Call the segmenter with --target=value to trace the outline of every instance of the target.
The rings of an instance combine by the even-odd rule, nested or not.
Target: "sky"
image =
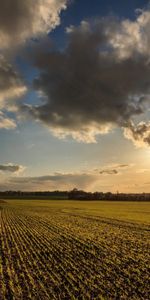
[[[113,0],[21,0],[1,0],[0,7],[0,190],[16,190],[31,191],[83,189],[87,191],[117,192],[136,193],[150,192],[150,2],[138,0],[127,1]]]

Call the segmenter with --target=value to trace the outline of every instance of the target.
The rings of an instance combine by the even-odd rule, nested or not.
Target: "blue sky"
[[[22,4],[17,0],[13,0],[15,21],[9,17],[9,11],[5,11],[3,0],[1,12],[6,18],[0,24],[0,39],[1,43],[0,56],[0,189],[44,190],[82,188],[88,190],[139,192],[150,192],[150,170],[149,151],[150,141],[149,102],[149,68],[150,18],[149,1],[120,1],[96,0],[92,1],[78,0],[71,1],[63,0],[59,4],[55,1],[44,1],[38,0],[36,4],[31,0],[31,6],[37,5],[32,16],[31,7],[27,7],[23,17],[22,12]],[[42,14],[36,15],[37,8],[42,6]],[[23,20],[30,24],[24,31]],[[51,16],[47,15],[47,11],[51,11]],[[9,165],[14,166],[10,172]],[[20,9],[15,11],[18,4]],[[98,55],[97,49],[101,49]],[[13,25],[11,29],[11,21]]]

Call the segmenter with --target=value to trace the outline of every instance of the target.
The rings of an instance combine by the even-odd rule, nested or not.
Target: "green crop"
[[[1,205],[0,215],[1,231],[1,243],[0,278],[1,282],[0,299],[4,300],[11,299],[17,300],[26,299],[48,299],[52,300],[75,299],[83,300],[104,299],[135,299],[144,300],[149,299],[150,292],[149,271],[150,262],[149,247],[150,228],[147,215],[148,215],[150,203],[107,203],[93,201],[92,203],[76,201],[49,201],[39,200],[35,201],[11,200],[6,203]]]

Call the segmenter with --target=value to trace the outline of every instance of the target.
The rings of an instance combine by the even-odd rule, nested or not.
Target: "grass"
[[[1,227],[1,267],[0,274],[2,283],[0,293],[0,299],[48,299],[52,300],[75,299],[87,300],[96,299],[149,299],[150,287],[148,266],[150,263],[149,251],[150,223],[149,212],[150,214],[150,202],[114,202],[83,201],[13,200],[7,200],[5,204],[1,203],[0,217]]]

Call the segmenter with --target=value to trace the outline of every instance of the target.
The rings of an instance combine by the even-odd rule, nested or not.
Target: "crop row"
[[[126,224],[118,223],[111,221],[98,219],[62,211],[55,209],[51,210],[39,209],[18,208],[7,205],[1,211],[1,248],[2,252],[1,259],[1,279],[2,283],[1,296],[2,299],[75,299],[141,299],[146,300],[149,296],[149,285],[150,287],[148,264],[150,260],[148,255],[149,249],[148,239],[149,231],[141,226],[137,228]]]

